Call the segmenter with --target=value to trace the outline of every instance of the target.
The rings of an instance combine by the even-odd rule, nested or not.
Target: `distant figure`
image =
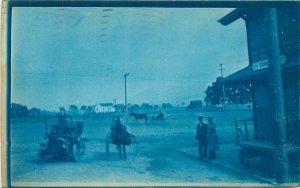
[[[198,146],[199,158],[202,159],[207,157],[207,126],[204,122],[203,124],[203,117],[201,116],[198,117],[199,122],[196,127],[196,137],[195,137],[198,141]]]
[[[208,135],[207,134],[208,144],[208,148],[209,154],[208,159],[215,159],[216,157],[216,150],[220,149],[219,148],[218,143],[218,139],[216,131],[216,125],[213,121],[213,119],[214,118],[210,117],[208,119],[208,127],[207,131]]]

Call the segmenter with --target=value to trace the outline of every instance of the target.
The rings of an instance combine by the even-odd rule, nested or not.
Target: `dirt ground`
[[[217,127],[220,143],[234,141],[235,135],[233,117],[246,118],[251,116],[250,111],[220,112],[193,112],[184,110],[180,112],[167,113],[164,121],[153,121],[149,120],[147,125],[141,122],[138,126],[133,119],[129,119],[127,126],[128,131],[137,136],[138,144],[133,144],[127,147],[127,160],[120,160],[115,145],[111,145],[108,159],[105,150],[105,135],[109,130],[111,118],[101,119],[94,119],[84,120],[84,133],[88,140],[87,145],[86,153],[81,160],[76,162],[56,161],[51,161],[44,163],[36,163],[37,155],[39,148],[39,143],[43,142],[44,128],[44,123],[43,119],[29,119],[16,121],[12,121],[11,126],[11,137],[12,143],[11,160],[12,182],[88,182],[107,183],[112,182],[123,183],[167,183],[171,184],[186,183],[261,183],[255,179],[214,165],[188,156],[178,151],[177,148],[194,145],[196,145],[195,134],[195,129],[197,122],[197,117],[200,113],[206,117],[210,116],[214,117]],[[123,124],[126,120],[122,118]]]

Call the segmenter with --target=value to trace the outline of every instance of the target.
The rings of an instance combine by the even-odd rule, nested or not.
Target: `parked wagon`
[[[244,119],[239,119],[235,119],[236,140],[236,144],[240,147],[239,154],[239,159],[240,163],[247,167],[251,167],[254,162],[260,162],[260,166],[266,168],[274,167],[276,161],[275,156],[276,158],[276,151],[278,148],[276,145],[276,140],[264,139],[258,139],[257,136],[259,134],[257,128],[254,128],[255,125],[252,118]],[[297,166],[295,163],[294,159],[297,158],[300,147],[295,144],[287,143],[283,146],[289,156],[289,160],[293,166]]]
[[[83,127],[83,122],[79,121],[73,121],[72,116],[60,115],[53,117],[45,117],[45,134],[44,136],[45,142],[40,144],[41,147],[38,155],[39,157],[39,161],[42,162],[50,158],[53,158],[69,160],[78,161],[85,152],[85,146],[86,148],[85,142],[87,141],[86,137],[82,137]]]

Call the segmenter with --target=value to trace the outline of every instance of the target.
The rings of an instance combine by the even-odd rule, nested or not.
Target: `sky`
[[[204,99],[206,88],[220,75],[219,64],[222,63],[225,69],[223,74],[226,76],[248,65],[246,30],[244,21],[240,19],[228,26],[223,26],[216,21],[228,13],[233,9],[185,8],[122,8],[96,7],[90,8],[58,8],[52,7],[42,8],[14,7],[12,15],[12,22],[11,101],[32,107],[37,107],[48,110],[57,110],[62,106],[67,107],[71,104],[80,105],[93,105],[98,103],[111,102],[124,103],[124,74],[129,73],[127,80],[127,89],[128,103],[135,104],[147,103],[158,104],[169,102],[176,105],[183,103],[188,104],[190,100]]]

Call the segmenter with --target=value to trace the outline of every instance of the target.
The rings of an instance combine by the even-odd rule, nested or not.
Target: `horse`
[[[131,113],[130,112],[129,117],[133,117],[132,116],[136,119],[138,125],[138,120],[141,119],[145,119],[145,124],[147,124],[147,118],[148,118],[147,114],[143,113],[140,114],[136,113]]]
[[[126,159],[126,150],[125,146],[128,145],[130,145],[132,143],[136,143],[134,135],[129,133],[125,125],[121,124],[119,117],[114,117],[111,126],[111,130],[110,134],[107,135],[106,148],[107,155],[108,155],[109,149],[109,143],[116,145],[119,152],[119,155],[120,159]]]

